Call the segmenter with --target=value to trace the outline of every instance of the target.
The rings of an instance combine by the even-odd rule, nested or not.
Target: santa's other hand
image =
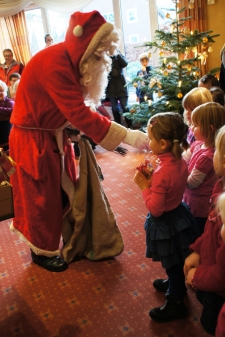
[[[149,142],[147,133],[141,132],[143,131],[127,129],[127,133],[123,141],[125,143],[133,146],[134,147],[140,149],[138,150],[142,150],[144,149],[149,150]]]

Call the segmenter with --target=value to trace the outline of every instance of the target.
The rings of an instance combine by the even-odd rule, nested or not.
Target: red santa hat
[[[93,11],[88,13],[76,12],[73,14],[71,16],[68,29],[66,34],[65,43],[71,59],[75,69],[79,72],[79,67],[83,61],[85,61],[93,52],[102,39],[113,31],[114,27],[113,25],[109,23],[102,17],[98,11]]]

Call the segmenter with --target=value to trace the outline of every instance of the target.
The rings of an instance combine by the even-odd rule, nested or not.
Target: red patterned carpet
[[[98,147],[95,152],[105,178],[103,185],[114,212],[125,243],[125,249],[121,255],[111,260],[95,262],[84,259],[70,264],[67,271],[60,273],[51,273],[31,263],[30,252],[27,246],[16,234],[12,234],[8,228],[10,221],[1,222],[0,263],[1,295],[0,326],[0,337],[104,337],[142,337],[146,336],[155,337],[189,337],[210,336],[203,331],[199,321],[201,306],[197,301],[193,290],[189,289],[185,300],[189,310],[189,317],[185,319],[168,323],[160,324],[153,322],[148,316],[148,312],[152,307],[160,305],[164,302],[164,294],[156,292],[152,285],[154,279],[165,276],[160,264],[145,258],[145,235],[143,227],[144,220],[147,213],[138,188],[133,181],[134,169],[144,159],[144,155],[128,147],[130,151],[125,158],[117,154],[105,151]]]

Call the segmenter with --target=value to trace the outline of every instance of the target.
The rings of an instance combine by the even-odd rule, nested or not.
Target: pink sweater
[[[151,187],[141,191],[147,208],[152,215],[158,217],[167,211],[173,210],[181,203],[188,175],[188,171],[186,162],[183,159],[179,160],[176,159],[171,152],[161,155],[159,155],[160,163],[156,170],[154,171],[152,179]]]
[[[207,175],[204,180],[196,189],[191,189],[187,186],[184,193],[183,199],[185,203],[189,206],[192,213],[195,217],[207,218],[209,209],[209,203],[213,188],[215,184],[218,179],[214,171],[213,164],[213,159],[215,148],[213,147],[202,149],[201,146],[204,143],[196,140],[192,145],[190,149],[192,156],[188,166],[188,170],[190,175],[194,168],[203,173]]]
[[[191,246],[190,244],[190,249],[196,252],[200,255],[201,260],[200,264],[197,268],[193,280],[194,284],[199,290],[216,292],[220,295],[225,297],[225,244],[222,239],[221,234],[222,219],[216,213],[214,209],[214,205],[218,197],[223,191],[223,181],[221,178],[216,184],[213,191],[212,199],[211,204],[210,211],[205,227],[204,232]]]

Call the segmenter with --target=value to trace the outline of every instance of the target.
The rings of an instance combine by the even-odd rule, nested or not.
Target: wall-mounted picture
[[[127,9],[127,22],[130,23],[137,23],[137,9],[135,8],[130,8],[132,9]]]
[[[114,23],[114,13],[112,12],[108,13],[104,13],[103,16],[107,22]]]

